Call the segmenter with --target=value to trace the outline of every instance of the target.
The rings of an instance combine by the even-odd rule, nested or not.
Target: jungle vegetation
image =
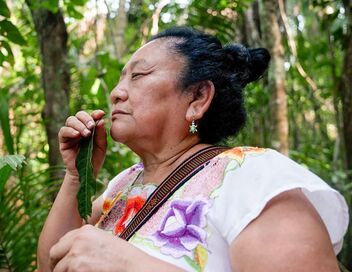
[[[67,117],[81,110],[91,111],[99,108],[110,113],[109,93],[118,81],[120,71],[132,53],[147,41],[150,36],[167,27],[175,25],[187,25],[217,35],[223,43],[236,42],[252,47],[267,47],[273,55],[270,70],[261,81],[248,86],[245,94],[248,113],[248,124],[237,137],[227,140],[230,145],[264,146],[274,148],[289,156],[320,176],[344,195],[350,208],[352,202],[352,2],[348,0],[199,0],[0,0],[0,224],[0,271],[34,271],[36,267],[36,249],[38,236],[60,184],[64,171],[58,148],[57,133]],[[109,138],[107,158],[98,179],[105,184],[121,170],[139,160],[126,146],[115,143]],[[350,227],[346,235],[343,249],[338,256],[342,272],[352,270],[352,231]]]

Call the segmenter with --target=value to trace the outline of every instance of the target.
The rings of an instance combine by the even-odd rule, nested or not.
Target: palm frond
[[[51,199],[55,186],[51,186],[58,180],[50,180],[50,173],[59,169],[48,168],[39,172],[24,176],[20,179],[17,177],[11,177],[7,183],[0,195],[1,200],[0,205],[0,272],[3,268],[7,271],[34,271],[36,268],[36,251],[38,238],[45,219],[52,204]]]

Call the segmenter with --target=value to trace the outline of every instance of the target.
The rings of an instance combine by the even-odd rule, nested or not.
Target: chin
[[[110,129],[110,135],[114,141],[125,144],[129,137],[128,136],[128,129],[121,127],[123,126],[118,126],[118,125],[113,123]]]

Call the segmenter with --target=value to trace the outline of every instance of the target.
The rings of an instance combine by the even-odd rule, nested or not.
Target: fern
[[[14,176],[7,180],[3,190],[0,194],[1,201],[0,202],[0,271],[34,271],[36,268],[36,251],[38,238],[42,227],[51,205],[50,197],[55,189],[54,180],[47,180],[51,172],[59,170],[56,168],[49,168],[34,174],[26,175],[20,179]],[[9,158],[0,158],[2,165],[1,171],[6,168],[12,170],[14,165],[16,171],[23,163],[23,157],[16,157],[18,163],[13,163],[13,156],[10,161]]]

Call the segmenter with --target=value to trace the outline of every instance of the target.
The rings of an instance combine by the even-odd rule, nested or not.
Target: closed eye
[[[134,79],[138,79],[138,78],[143,76],[147,74],[143,73],[132,73],[131,78]]]

